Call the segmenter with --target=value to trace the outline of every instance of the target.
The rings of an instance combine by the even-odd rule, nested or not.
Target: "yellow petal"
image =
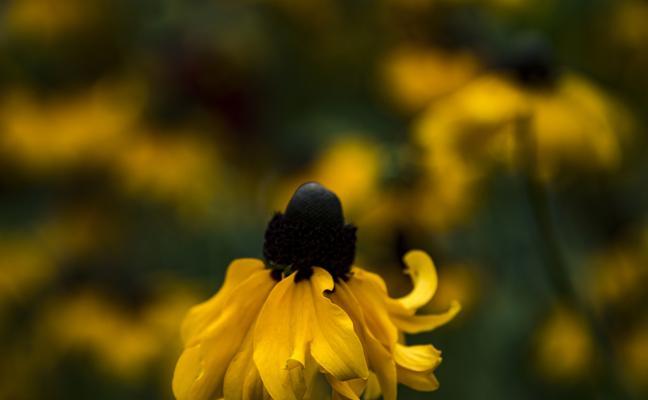
[[[306,359],[306,364],[304,370],[304,377],[306,381],[306,392],[303,399],[312,400],[331,400],[332,389],[325,375],[320,370],[317,364],[309,354]]]
[[[332,277],[325,269],[315,267],[311,279],[312,285],[312,297],[314,305],[313,338],[311,349],[312,356],[325,371],[339,380],[343,381],[355,378],[367,379],[368,375],[368,370],[364,356],[362,345],[354,330],[353,323],[346,313],[323,294],[333,290],[334,284]]]
[[[398,366],[415,371],[430,371],[436,368],[441,363],[441,352],[431,345],[427,345],[405,346],[397,343],[394,350],[394,359]]]
[[[238,354],[234,358],[227,369],[224,380],[224,397],[230,400],[257,400],[269,398],[268,394],[265,390],[257,369],[253,361],[253,329],[246,336],[246,338],[242,345]]]
[[[376,339],[389,349],[398,339],[398,330],[392,321],[388,311],[394,306],[398,307],[400,311],[405,309],[399,303],[388,297],[384,284],[381,278],[375,274],[363,270],[359,268],[353,268],[353,274],[347,283],[350,292],[355,294],[355,298],[363,312],[365,322],[368,327]],[[396,302],[390,307],[389,300]]]
[[[337,395],[343,399],[352,400],[359,400],[358,394],[354,389],[348,382],[343,382],[328,374],[326,377],[331,386]]]
[[[460,303],[453,301],[447,311],[441,314],[425,315],[416,315],[392,314],[391,316],[393,321],[399,329],[407,333],[413,334],[432,330],[447,323],[455,317],[461,309]]]
[[[425,252],[419,250],[415,250],[407,253],[404,258],[405,263],[407,267],[406,273],[410,274],[414,287],[411,293],[397,300],[406,308],[412,310],[416,310],[429,302],[436,292],[438,282],[436,270],[432,260]]]
[[[201,331],[214,319],[214,316],[220,313],[226,305],[225,301],[235,288],[256,272],[264,269],[264,263],[257,259],[237,259],[229,265],[223,285],[217,293],[208,300],[191,308],[182,325],[182,338],[185,343],[189,342],[192,336]]]
[[[433,391],[439,388],[439,384],[435,376],[430,372],[413,371],[400,367],[397,368],[399,382],[413,389],[420,391]]]
[[[369,400],[378,399],[381,395],[381,385],[378,380],[377,376],[372,371],[368,379],[366,388],[363,394],[363,399]]]
[[[366,378],[368,372],[361,344],[353,329],[353,323],[345,312],[324,295],[334,287],[333,279],[328,272],[320,268],[314,268],[310,279],[295,282],[296,273],[279,282],[271,293],[259,316],[254,335],[254,360],[266,388],[274,399],[301,399],[307,391],[307,385],[304,370],[308,363],[308,350],[313,360],[327,373],[342,381],[357,378]]]
[[[176,368],[173,381],[173,388],[177,399],[204,400],[222,396],[224,377],[228,366],[241,347],[245,334],[251,327],[275,281],[270,276],[269,271],[261,270],[251,275],[223,300],[227,305],[221,312],[213,316],[206,327],[192,336],[191,343],[182,354]]]
[[[184,350],[177,363],[172,383],[172,389],[177,400],[192,399],[192,388],[194,383],[202,373],[201,360],[201,352],[199,344]],[[207,397],[206,395],[201,397]]]
[[[265,387],[272,398],[286,400],[301,399],[306,391],[306,385],[304,381],[303,372],[305,361],[305,349],[310,339],[303,330],[309,320],[312,307],[309,307],[310,300],[307,295],[309,294],[308,281],[294,282],[295,273],[278,283],[268,297],[259,315],[254,332],[254,349],[253,358]],[[299,338],[299,342],[294,341]]]
[[[343,282],[338,282],[332,299],[344,309],[354,322],[355,329],[363,344],[368,365],[379,388],[377,397],[379,396],[382,388],[385,400],[392,400],[396,398],[397,388],[396,368],[394,361],[386,348],[375,338],[365,320],[364,312],[354,294],[347,283]],[[362,292],[357,294],[362,297]]]

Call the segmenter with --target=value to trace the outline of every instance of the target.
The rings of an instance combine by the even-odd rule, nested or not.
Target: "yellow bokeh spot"
[[[460,87],[474,77],[478,70],[479,66],[474,56],[467,52],[452,52],[434,48],[399,47],[385,58],[383,69],[383,73],[387,89],[398,105],[408,110],[416,110],[424,107],[431,101]]]
[[[631,332],[621,345],[621,356],[623,363],[623,371],[634,386],[644,388],[648,387],[648,381],[645,379],[648,374],[648,324],[645,323]]]
[[[568,382],[580,379],[586,376],[591,372],[592,364],[595,358],[595,350],[593,340],[584,319],[573,310],[560,306],[554,309],[549,317],[540,328],[536,336],[536,345],[534,350],[536,365],[543,377],[551,381]]]
[[[180,348],[180,341],[178,327],[187,310],[195,299],[182,293],[170,293],[167,298],[159,299],[136,314],[127,312],[96,293],[84,292],[56,302],[45,315],[43,325],[53,344],[60,351],[87,352],[96,358],[99,364],[106,372],[126,379],[135,378],[144,372],[153,362],[166,360],[170,374],[173,359]]]
[[[6,14],[6,23],[11,31],[23,34],[29,34],[47,38],[71,32],[81,27],[91,25],[88,21],[96,11],[97,2],[89,0],[10,0]]]
[[[315,181],[320,183],[337,194],[344,206],[345,214],[352,217],[358,212],[362,211],[378,199],[377,194],[381,168],[381,150],[378,145],[371,141],[350,134],[329,145],[307,170],[290,179],[281,186],[275,204],[277,210],[283,209],[298,186],[306,181]]]
[[[4,157],[33,172],[47,174],[73,167],[96,164],[105,161],[115,154],[133,132],[142,107],[142,90],[135,86],[114,86],[98,85],[90,90],[79,94],[44,100],[20,90],[10,92],[0,103],[0,151]]]
[[[204,215],[212,206],[219,189],[221,168],[217,155],[211,144],[194,135],[158,135],[136,137],[116,158],[113,167],[120,185],[129,193],[167,203],[177,207],[180,213],[187,216]]]

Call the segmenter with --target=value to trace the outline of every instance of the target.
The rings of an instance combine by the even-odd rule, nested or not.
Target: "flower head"
[[[356,227],[345,223],[341,204],[336,195],[317,183],[306,183],[295,192],[284,213],[278,213],[271,219],[265,235],[264,260],[246,259],[236,260],[229,266],[224,284],[216,295],[191,310],[183,325],[182,332],[185,348],[178,362],[173,382],[174,393],[178,399],[286,399],[375,398],[382,394],[385,399],[395,399],[398,381],[417,390],[435,390],[438,384],[432,373],[441,361],[440,352],[430,345],[408,346],[404,345],[403,332],[414,333],[433,329],[449,321],[460,309],[454,302],[448,311],[440,315],[416,316],[416,310],[428,302],[436,290],[437,282],[435,269],[429,257],[421,251],[410,252],[405,258],[415,289],[403,298],[393,299],[388,296],[385,283],[379,276],[354,266]]]

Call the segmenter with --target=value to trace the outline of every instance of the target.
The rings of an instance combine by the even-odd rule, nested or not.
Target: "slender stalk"
[[[540,251],[547,276],[560,300],[581,314],[585,320],[603,359],[603,378],[597,381],[598,385],[608,384],[603,386],[604,393],[615,399],[632,399],[631,395],[625,387],[619,373],[618,362],[613,346],[607,331],[588,304],[580,298],[570,278],[569,269],[557,237],[550,206],[549,196],[544,183],[538,177],[537,171],[538,167],[536,138],[531,128],[532,116],[525,115],[517,118],[515,122],[520,166],[524,172],[524,184],[532,215],[536,226]]]

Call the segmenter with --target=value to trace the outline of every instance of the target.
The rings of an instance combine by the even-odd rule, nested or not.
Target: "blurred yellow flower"
[[[415,287],[410,294],[400,299],[389,298],[383,279],[352,265],[355,249],[355,226],[345,225],[339,198],[319,184],[311,183],[301,186],[294,194],[284,214],[275,214],[266,231],[264,250],[265,261],[250,259],[236,260],[229,266],[223,288],[209,300],[193,308],[185,320],[182,330],[185,349],[178,362],[173,382],[173,390],[178,399],[209,399],[213,398],[246,399],[358,398],[364,392],[365,398],[376,398],[382,394],[385,399],[395,399],[397,381],[419,390],[434,390],[439,386],[432,372],[441,361],[440,352],[430,345],[404,346],[402,332],[415,333],[433,329],[450,321],[459,310],[457,302],[441,315],[415,316],[417,309],[428,302],[436,290],[437,278],[433,264],[425,253],[418,251],[410,252],[405,259]]]
[[[397,103],[406,110],[419,110],[427,105],[432,101],[459,88],[475,77],[479,69],[479,63],[473,55],[465,51],[450,51],[437,48],[429,48],[409,46],[402,46],[389,53],[384,61],[383,72],[386,88]]]
[[[204,215],[213,206],[213,202],[218,193],[221,182],[221,166],[215,150],[211,144],[194,135],[157,134],[134,138],[115,158],[113,167],[118,181],[127,192],[170,204],[176,207],[181,214],[188,217]]]
[[[536,154],[535,172],[542,180],[551,180],[565,171],[573,169],[594,170],[609,170],[618,166],[622,156],[621,148],[632,124],[631,119],[621,106],[589,82],[573,74],[564,73],[552,87],[540,87],[524,86],[503,75],[491,74],[477,78],[457,92],[430,105],[414,125],[414,141],[421,149],[420,165],[425,173],[419,186],[421,214],[430,226],[442,229],[449,227],[463,218],[473,207],[484,182],[490,171],[499,166],[516,167],[516,161],[527,157],[519,153],[522,149],[520,141],[531,140]],[[517,127],[521,118],[529,120],[528,132],[520,132]]]
[[[476,5],[488,8],[490,10],[510,10],[514,10],[534,3],[534,0],[388,0],[388,3],[404,7],[411,8],[415,10],[432,8],[436,6],[447,4],[467,5]]]
[[[612,33],[619,41],[625,45],[635,49],[644,49],[648,40],[648,26],[644,23],[648,17],[648,4],[640,0],[622,0],[614,3],[616,6],[611,18],[613,26]]]
[[[91,25],[88,19],[96,13],[98,1],[84,0],[9,0],[6,13],[6,26],[13,32],[24,34],[29,34],[47,38],[75,31],[78,28]]]
[[[95,357],[99,365],[106,373],[129,379],[137,377],[155,362],[159,362],[171,356],[180,346],[180,339],[176,328],[194,299],[183,293],[173,293],[150,304],[137,314],[130,313],[98,294],[88,291],[59,300],[51,305],[44,315],[42,324],[50,342],[55,346],[56,351],[71,352],[87,352]]]
[[[15,301],[22,301],[30,299],[34,292],[46,285],[58,273],[60,264],[73,257],[86,252],[92,249],[110,234],[108,226],[97,214],[77,211],[72,213],[58,215],[25,232],[0,232],[0,305]]]
[[[490,75],[479,78],[454,95],[437,104],[432,105],[419,121],[415,130],[416,141],[426,150],[439,152],[443,150],[463,153],[462,157],[483,162],[502,161],[511,162],[515,148],[515,123],[520,118],[530,118],[530,133],[533,137],[537,153],[537,172],[540,177],[547,179],[554,177],[565,167],[576,167],[588,169],[609,169],[617,166],[621,158],[621,145],[632,121],[621,106],[589,82],[573,74],[565,73],[552,88],[525,88],[502,76]]]
[[[580,379],[590,374],[595,357],[595,350],[593,339],[585,321],[578,313],[564,306],[557,306],[540,328],[536,335],[535,347],[534,351],[536,366],[543,377],[552,381],[569,382]]]
[[[642,232],[625,237],[622,244],[617,244],[601,251],[588,262],[588,280],[586,281],[589,299],[598,311],[603,312],[611,308],[615,310],[631,307],[641,302],[645,292],[645,288],[648,283],[648,229]]]
[[[601,255],[593,262],[589,285],[590,295],[591,300],[598,310],[602,310],[608,307],[619,307],[638,299],[643,295],[648,279],[648,269],[647,258],[642,257],[636,249],[622,248],[614,248]]]
[[[120,149],[125,139],[132,134],[141,110],[143,97],[142,90],[135,85],[113,85],[108,88],[108,83],[98,85],[85,93],[44,100],[22,91],[9,92],[0,102],[0,153],[7,159],[32,172],[50,174],[72,167],[88,166],[104,162]]]
[[[43,246],[38,238],[24,235],[12,235],[8,237],[4,233],[0,238],[0,307],[8,302],[24,300],[30,298],[34,291],[41,287],[49,281],[56,271],[57,260],[53,257],[49,249]]]
[[[623,362],[624,371],[633,385],[634,386],[645,390],[648,386],[648,381],[645,379],[648,374],[648,323],[644,322],[632,331],[623,341],[621,345],[621,358]]]

